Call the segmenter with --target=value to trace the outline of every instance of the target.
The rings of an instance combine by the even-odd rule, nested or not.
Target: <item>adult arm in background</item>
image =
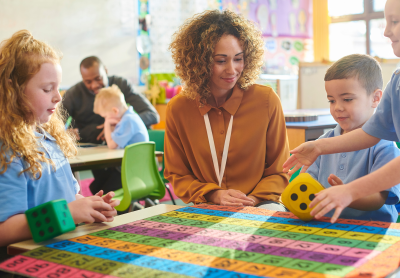
[[[123,93],[125,97],[125,101],[131,105],[141,118],[148,129],[152,125],[158,123],[160,119],[159,115],[154,106],[141,94],[134,92],[132,85],[125,79],[121,78],[117,78],[120,80],[115,79],[115,83]],[[118,77],[113,77],[116,78]]]
[[[67,90],[64,94],[62,98],[62,106],[66,112],[67,114],[65,120],[67,120],[69,116],[70,117],[74,118],[75,113],[76,109],[75,102],[76,101],[73,96],[73,92],[72,92],[74,89],[71,90]],[[78,140],[80,139],[79,136],[79,131],[77,128],[73,128],[73,126],[71,123],[70,126],[69,125],[68,130],[74,134]]]
[[[279,98],[275,93],[271,92],[269,95],[268,107],[267,108],[269,121],[266,139],[266,153],[264,171],[260,181],[248,196],[254,199],[256,204],[266,200],[278,202],[283,191],[289,182],[289,176],[283,171],[282,164],[289,156],[289,146],[287,138],[286,125],[282,107]]]
[[[186,203],[201,203],[210,201],[217,204],[243,206],[241,205],[254,206],[254,201],[246,196],[244,193],[234,189],[224,190],[219,187],[218,184],[201,182],[193,173],[180,139],[177,129],[173,113],[169,104],[166,113],[166,121],[165,144],[164,150],[165,162],[165,167],[164,174],[165,178],[169,180],[173,186],[175,194]],[[211,199],[206,198],[209,193],[217,192]]]
[[[75,103],[76,99],[74,99],[74,95],[73,93],[74,87],[65,92],[62,99],[62,105],[63,107],[66,111],[68,115],[69,116],[74,117],[76,109],[76,105]]]
[[[67,115],[66,116],[65,120],[69,119],[68,118],[68,117],[72,117],[73,119],[73,116],[71,116],[75,114],[75,105],[73,95],[72,97],[73,93],[71,91],[67,95],[68,89],[64,94],[63,98],[62,99],[62,105],[65,110]],[[80,137],[79,134],[79,130],[78,128],[74,128],[72,124],[70,124],[67,130],[67,132],[68,132],[75,136],[75,137],[78,141],[82,139]]]

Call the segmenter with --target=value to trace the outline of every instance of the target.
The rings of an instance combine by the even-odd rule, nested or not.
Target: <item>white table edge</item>
[[[53,239],[45,241],[39,243],[35,243],[32,239],[12,244],[7,247],[7,250],[10,255],[14,255],[18,251],[17,253],[20,253],[53,243],[85,235],[102,230],[108,229],[114,227],[153,216],[172,211],[184,207],[182,206],[162,204],[159,205],[121,215],[115,217],[113,222],[94,223],[85,225],[78,226],[75,230],[61,235]]]

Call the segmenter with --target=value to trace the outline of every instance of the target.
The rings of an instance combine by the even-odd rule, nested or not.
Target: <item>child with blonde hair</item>
[[[139,115],[134,111],[132,107],[128,107],[125,101],[124,95],[116,84],[110,87],[102,88],[95,97],[94,104],[94,113],[98,114],[105,119],[104,124],[104,135],[109,149],[124,148],[128,145],[139,142],[144,142],[149,141],[149,136],[145,125]],[[99,183],[96,178],[90,185],[90,189],[92,193],[102,190],[105,192],[118,189],[113,187],[121,185],[121,182],[117,181],[110,183]]]
[[[17,32],[9,39],[2,42],[0,46],[0,187],[2,191],[2,202],[0,202],[0,247],[32,237],[24,212],[31,208],[55,199],[66,199],[72,216],[75,223],[88,223],[100,221],[112,221],[117,212],[114,208],[119,201],[111,201],[113,193],[108,194],[102,198],[103,192],[99,192],[96,196],[85,198],[78,194],[79,186],[72,173],[67,158],[75,155],[77,151],[74,140],[65,130],[64,125],[65,116],[59,104],[61,99],[58,89],[61,79],[61,68],[60,64],[61,54],[45,43],[35,39],[29,31],[23,30]]]
[[[94,105],[94,113],[98,114],[104,118],[105,118],[104,129],[104,134],[106,139],[107,145],[110,149],[120,148],[124,148],[128,145],[139,142],[148,141],[149,139],[148,133],[146,127],[138,114],[134,112],[132,107],[128,107],[123,94],[116,84],[110,87],[101,89],[95,98]]]

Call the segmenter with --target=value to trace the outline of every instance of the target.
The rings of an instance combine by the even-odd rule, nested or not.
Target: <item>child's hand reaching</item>
[[[315,208],[309,213],[317,219],[320,218],[333,209],[336,209],[331,219],[331,223],[336,222],[344,208],[348,206],[352,203],[354,199],[351,193],[349,184],[343,184],[341,180],[336,176],[331,174],[328,179],[328,182],[333,186],[320,192],[315,194],[316,196],[309,206],[311,208],[315,206]]]
[[[105,202],[102,198],[98,196],[84,197],[79,194],[76,195],[76,200],[68,204],[71,214],[76,224],[84,222],[84,223],[103,222],[108,222],[112,221],[107,218],[102,212],[105,211],[115,211],[115,209],[109,204]]]
[[[317,146],[316,142],[307,142],[300,145],[289,153],[293,154],[288,159],[283,165],[283,172],[288,172],[289,175],[292,175],[294,173],[304,165],[305,165],[301,171],[302,173],[306,171],[311,164],[316,160],[319,155],[321,155],[321,151]],[[292,170],[289,169],[295,166]]]
[[[112,200],[112,199],[115,195],[115,193],[113,192],[109,192],[105,195],[103,197],[103,190],[100,190],[99,192],[94,195],[97,196],[102,197],[103,201],[111,206],[114,209],[111,211],[101,211],[102,214],[107,217],[107,222],[110,222],[114,220],[114,216],[118,215],[117,214],[117,212],[114,208],[120,204],[120,201],[118,200]],[[94,221],[97,222],[102,222],[100,221]]]

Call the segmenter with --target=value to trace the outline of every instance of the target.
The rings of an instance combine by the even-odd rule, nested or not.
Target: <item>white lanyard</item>
[[[212,131],[208,115],[208,113],[204,114],[204,119],[206,127],[209,143],[213,162],[215,170],[216,175],[218,179],[219,185],[221,188],[221,185],[225,169],[230,141],[232,131],[233,115],[231,115],[231,118],[229,123],[224,146],[222,158],[221,163],[221,168],[219,171],[218,166],[218,162]]]

